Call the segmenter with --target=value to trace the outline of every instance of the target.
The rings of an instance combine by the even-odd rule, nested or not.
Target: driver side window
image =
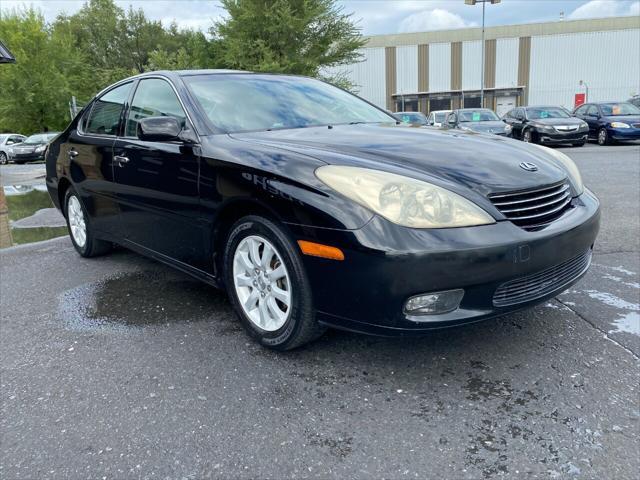
[[[149,117],[155,117],[170,116],[176,118],[181,127],[185,128],[186,115],[179,100],[170,84],[165,80],[154,78],[141,80],[138,85],[131,105],[126,124],[125,136],[130,137],[137,137],[137,127],[140,120]]]

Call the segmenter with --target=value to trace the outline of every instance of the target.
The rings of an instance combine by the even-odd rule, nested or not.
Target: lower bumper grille
[[[499,307],[504,307],[514,305],[531,301],[545,296],[564,287],[583,274],[588,268],[591,262],[592,252],[590,248],[588,251],[574,258],[552,267],[548,268],[537,273],[516,279],[502,284],[498,288],[494,294],[493,301],[494,306]]]

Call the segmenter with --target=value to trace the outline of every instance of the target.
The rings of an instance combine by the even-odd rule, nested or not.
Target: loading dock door
[[[500,97],[497,97],[496,102],[496,114],[501,118],[510,110],[516,107],[516,96],[504,96]]]

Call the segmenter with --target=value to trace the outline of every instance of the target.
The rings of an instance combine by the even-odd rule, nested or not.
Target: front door
[[[173,88],[167,80],[159,78],[147,78],[139,81],[129,109],[123,136],[118,138],[114,146],[114,173],[120,210],[120,219],[126,240],[146,249],[189,265],[196,265],[203,250],[203,234],[200,219],[198,184],[199,168],[199,158],[194,152],[193,147],[181,141],[152,142],[140,140],[137,136],[138,120],[148,117],[174,116],[184,128],[188,120],[181,104]]]

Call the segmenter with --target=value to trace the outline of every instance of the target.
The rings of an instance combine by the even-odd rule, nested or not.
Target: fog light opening
[[[411,297],[405,302],[404,309],[404,313],[408,315],[434,315],[447,313],[456,310],[459,306],[464,294],[464,289],[455,289],[446,291],[427,293]]]

